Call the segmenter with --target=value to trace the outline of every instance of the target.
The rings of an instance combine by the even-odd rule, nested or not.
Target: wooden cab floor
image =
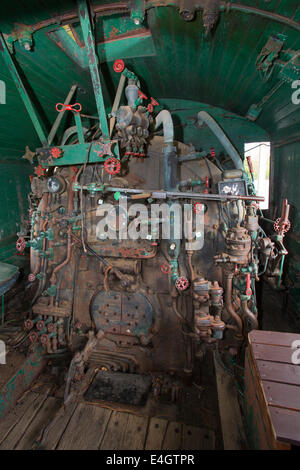
[[[141,416],[126,412],[122,412],[83,402],[70,404],[64,409],[61,399],[48,395],[48,389],[42,392],[28,391],[19,401],[12,411],[0,423],[0,450],[28,450],[32,449],[63,450],[158,450],[162,449],[171,450],[194,450],[215,449],[215,433],[210,429],[198,427],[155,417]]]

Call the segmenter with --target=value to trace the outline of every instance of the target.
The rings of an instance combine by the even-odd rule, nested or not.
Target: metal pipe
[[[56,280],[56,273],[64,267],[70,261],[71,255],[71,233],[72,229],[71,225],[69,225],[68,230],[67,253],[67,255],[65,259],[62,263],[55,267],[51,276],[50,281],[51,284],[54,284]]]
[[[254,329],[258,329],[258,321],[254,313],[249,309],[247,300],[243,300],[241,301],[242,309],[244,314],[249,320],[250,321],[253,328]]]
[[[239,315],[235,312],[232,302],[232,285],[233,275],[234,274],[230,273],[226,275],[226,282],[225,301],[225,305],[226,309],[231,316],[234,320],[237,326],[237,331],[236,336],[240,338],[242,338],[243,325],[242,320]]]
[[[85,46],[85,52],[88,58],[89,65],[95,98],[98,115],[100,123],[100,126],[103,136],[109,140],[109,132],[107,119],[100,76],[99,69],[99,62],[96,53],[95,44],[95,40],[90,19],[90,12],[86,0],[77,0],[79,17]]]
[[[171,118],[171,113],[167,110],[163,110],[156,116],[155,121],[155,130],[159,128],[161,124],[162,126],[163,124],[163,128],[164,140],[165,144],[172,144],[173,146],[174,134],[174,129],[172,117]]]
[[[236,169],[240,169],[244,172],[243,162],[240,155],[231,142],[223,130],[220,126],[214,119],[211,115],[204,111],[200,111],[198,114],[198,123],[200,127],[204,123],[207,125],[217,138],[231,158]]]
[[[217,201],[221,201],[221,202],[242,200],[249,201],[253,201],[264,202],[264,197],[256,196],[237,196],[221,194],[214,194],[190,192],[173,191],[160,191],[149,189],[147,189],[147,193],[151,193],[151,197],[154,199],[169,199],[167,198],[195,199]],[[115,187],[107,186],[104,191],[111,192],[118,192],[126,194],[144,194],[145,190],[144,189],[128,188]]]
[[[162,110],[157,116],[155,120],[155,130],[163,124],[163,129],[164,141],[165,145],[163,149],[164,178],[164,185],[166,190],[177,189],[178,171],[178,160],[176,148],[173,144],[174,136],[174,128],[172,118],[170,112],[166,110]]]

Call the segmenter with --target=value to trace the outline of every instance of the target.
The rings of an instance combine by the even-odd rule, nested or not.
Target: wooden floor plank
[[[167,427],[166,432],[164,437],[162,449],[167,450],[179,450],[181,449],[182,439],[182,429],[183,425],[181,423],[173,422],[169,421]]]
[[[256,363],[261,380],[265,380],[279,382],[294,385],[300,385],[300,365],[285,364],[269,361],[256,360]]]
[[[168,420],[156,418],[151,418],[149,424],[146,442],[145,446],[145,450],[161,450],[162,448],[163,441],[167,427]]]
[[[143,450],[144,448],[149,419],[145,416],[143,417],[132,414],[129,414],[126,429],[121,441],[119,449],[122,450]]]
[[[31,423],[27,428],[25,433],[15,448],[17,450],[28,450],[32,449],[37,439],[40,435],[42,430],[46,427],[59,409],[61,404],[61,400],[59,400],[54,397],[48,397]]]
[[[129,414],[130,413],[122,413],[117,411],[113,411],[110,418],[105,434],[101,443],[99,447],[102,450],[118,450],[120,445],[121,440],[126,430]]]
[[[215,450],[215,433],[209,429],[201,428],[194,426],[189,426],[184,424],[182,432],[182,450]]]
[[[65,431],[78,404],[74,403],[67,406],[66,409],[63,405],[56,415],[53,420],[49,425],[45,432],[45,434],[41,442],[40,448],[48,450],[55,450],[62,436]]]
[[[101,441],[111,414],[110,410],[96,406],[93,406],[80,403],[76,409],[71,419],[67,428],[62,437],[57,449],[60,450],[97,450]]]
[[[18,423],[25,413],[28,407],[37,399],[38,395],[33,392],[26,392],[21,398],[10,412],[6,414],[4,418],[0,420],[0,445],[4,441],[7,436],[12,430],[17,423]]]
[[[0,450],[10,450],[14,449],[25,433],[28,427],[34,419],[37,414],[38,414],[40,409],[47,398],[47,394],[37,395],[37,398],[28,407],[24,414],[18,422],[9,433],[0,446]]]

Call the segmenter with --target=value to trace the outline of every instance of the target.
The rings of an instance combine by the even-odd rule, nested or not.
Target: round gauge
[[[65,187],[65,183],[64,179],[58,176],[53,176],[49,178],[47,182],[47,185],[49,192],[54,193],[61,193],[64,191]]]

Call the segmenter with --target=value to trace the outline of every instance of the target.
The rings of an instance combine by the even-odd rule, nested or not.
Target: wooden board
[[[74,449],[79,450],[97,450],[104,434],[111,414],[110,410],[96,406],[93,406],[80,403],[77,407],[61,439],[57,448],[59,450],[70,450]]]
[[[31,423],[37,415],[42,407],[47,398],[47,394],[43,394],[41,395],[37,395],[37,398],[30,403],[22,417],[18,421],[8,434],[1,444],[0,446],[0,450],[10,450],[14,449],[22,438]]]
[[[300,387],[288,384],[268,381],[262,381],[262,384],[267,403],[271,406],[276,406],[293,410],[300,411]]]
[[[5,417],[0,420],[0,445],[5,440],[7,436],[12,430],[17,423],[21,420],[24,415],[26,411],[36,400],[38,396],[35,392],[29,392],[24,394],[15,406]]]
[[[182,450],[211,450],[215,448],[215,435],[213,431],[206,429],[193,426],[183,425],[182,436]]]
[[[182,448],[182,426],[184,426],[180,423],[174,422],[168,422],[167,428],[166,431],[163,442],[162,449],[165,450],[178,450]]]
[[[105,435],[99,447],[102,450],[119,450],[119,445],[126,430],[127,423],[129,414],[127,413],[121,413],[116,411],[112,411]]]
[[[288,364],[280,364],[279,368],[277,362],[256,360],[256,362],[259,374],[261,380],[267,380],[277,382],[282,382],[288,384],[296,385],[300,385],[300,370],[299,366]]]
[[[60,407],[61,401],[53,397],[48,397],[43,404],[35,418],[27,428],[26,432],[18,443],[15,448],[17,450],[25,450],[32,449],[35,445],[37,440],[41,434],[41,432],[49,423],[53,417]]]
[[[225,450],[241,450],[246,448],[246,438],[238,398],[236,387],[234,385],[233,378],[227,373],[219,362],[215,353],[214,357],[214,361],[216,376],[218,395],[219,407],[222,430],[223,444]]]
[[[103,450],[126,450],[128,449],[143,450],[145,443],[148,424],[148,418],[127,413],[122,413],[114,411],[108,425],[105,436],[102,441],[99,448]]]
[[[292,354],[293,350],[291,348],[273,345],[268,345],[255,343],[251,345],[254,359],[259,360],[275,362],[279,363],[283,363],[292,364]]]
[[[249,347],[246,355],[245,374],[245,384],[248,425],[251,412],[252,414],[252,422],[256,427],[259,440],[257,448],[267,448],[272,449],[289,448],[291,443],[300,446],[300,365],[293,364],[292,356],[295,350],[291,347],[294,341],[300,341],[300,335],[287,333],[254,331],[249,334]]]
[[[149,422],[147,437],[145,445],[145,450],[160,450],[161,448],[164,437],[167,427],[168,421],[163,419],[155,418],[151,418]]]
[[[284,347],[288,347],[290,348],[293,341],[300,340],[300,334],[287,333],[267,331],[258,330],[254,330],[249,333],[249,344],[255,344],[253,343],[272,345]]]
[[[300,412],[295,411],[281,408],[274,407],[270,407],[269,411],[271,416],[275,434],[278,440],[293,443],[291,444],[299,445],[300,439]]]
[[[129,414],[127,424],[126,431],[120,444],[120,450],[132,449],[139,450],[143,450],[144,448],[149,419],[147,418],[131,414]]]
[[[83,403],[71,403],[65,408],[61,404],[61,399],[50,397],[46,394],[38,394],[30,391],[17,405],[14,413],[8,414],[6,420],[0,423],[1,449],[7,449],[28,450],[32,449],[83,450],[145,450],[199,450],[215,448],[215,435],[211,430],[164,419],[141,416],[127,412],[113,411],[100,406]]]
[[[59,442],[61,437],[65,431],[77,406],[77,403],[73,404],[71,403],[66,407],[62,406],[59,410],[54,417],[52,421],[48,426],[44,433],[44,435],[40,445],[40,448],[48,450],[55,450]]]

